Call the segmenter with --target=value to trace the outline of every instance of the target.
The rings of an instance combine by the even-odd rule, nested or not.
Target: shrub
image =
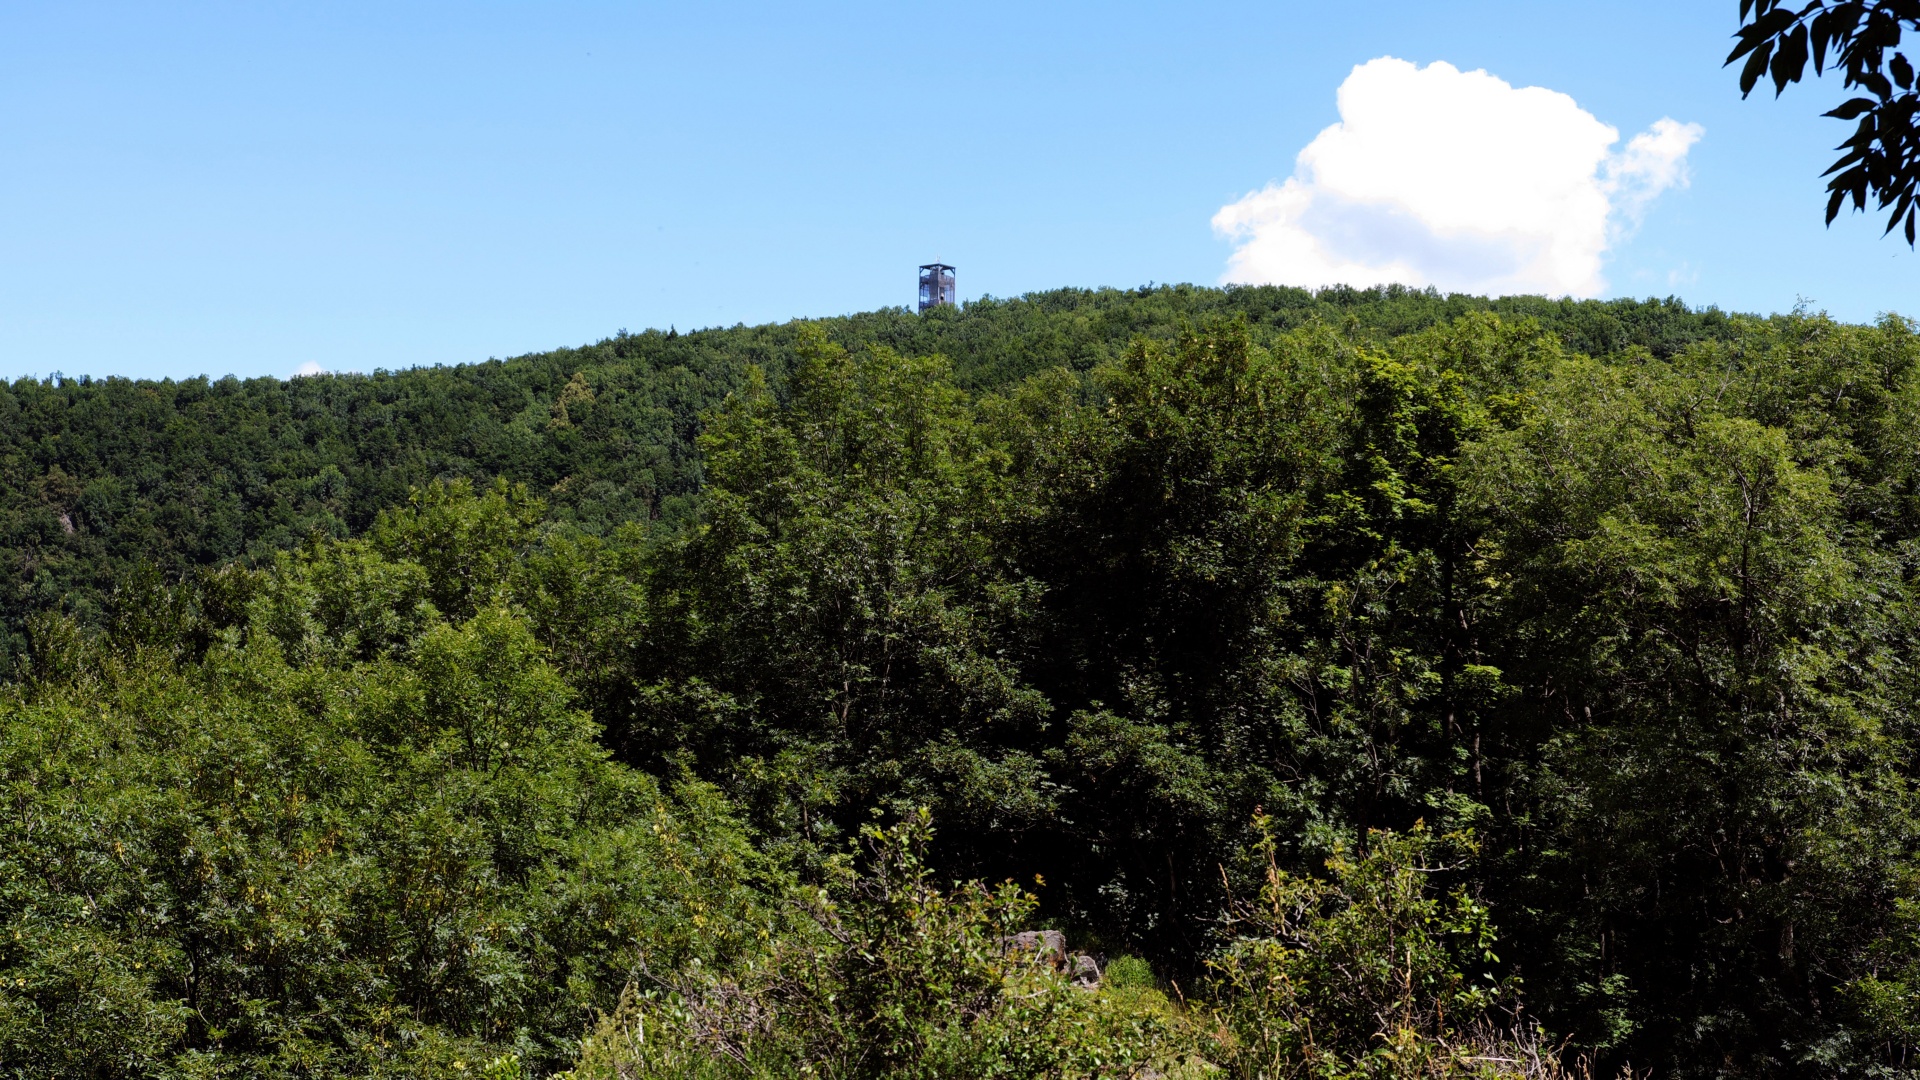
[[[1420,825],[1408,833],[1374,832],[1364,853],[1339,850],[1328,860],[1326,880],[1290,874],[1277,868],[1271,822],[1262,815],[1255,820],[1266,876],[1257,900],[1235,904],[1226,919],[1235,939],[1209,963],[1216,1002],[1209,1011],[1208,1056],[1237,1078],[1276,1080],[1284,1077],[1401,1078],[1558,1076],[1557,1056],[1541,1049],[1539,1035],[1518,1023],[1517,987],[1493,978],[1495,932],[1486,908],[1460,887],[1439,894],[1430,882],[1447,868],[1435,858],[1448,848],[1466,854],[1471,841],[1463,835],[1436,837]]]
[[[921,858],[931,831],[925,810],[891,827],[866,826],[856,850],[832,861],[829,884],[802,896],[810,932],[774,945],[762,960],[723,975],[698,971],[659,981],[646,994],[630,988],[617,1009],[598,1024],[573,1075],[576,1080],[674,1080],[807,1076],[847,1080],[961,1080],[995,1077],[1130,1077],[1179,1064],[1177,1019],[1162,997],[1155,1008],[1075,987],[1045,954],[1010,947],[1007,939],[1034,912],[1034,898],[1009,883],[993,889],[971,882],[942,893]]]
[[[727,956],[762,927],[754,884],[760,862],[717,793],[696,782],[662,783],[611,761],[527,628],[512,614],[488,608],[458,626],[432,620],[395,660],[309,649],[300,667],[272,629],[229,635],[198,664],[111,662],[80,687],[47,682],[0,700],[0,1063],[6,1077],[277,1076],[466,1076],[506,1054],[532,1072],[572,1062],[582,1027],[597,1009],[611,1008],[639,960],[674,968]]]

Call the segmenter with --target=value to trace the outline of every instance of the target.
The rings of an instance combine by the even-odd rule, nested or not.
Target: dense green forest
[[[602,536],[625,521],[684,518],[702,476],[693,443],[703,413],[740,385],[751,365],[778,383],[794,358],[798,323],[677,333],[622,334],[592,346],[466,366],[292,379],[148,381],[51,378],[0,386],[0,620],[8,657],[23,648],[22,620],[33,611],[56,607],[97,622],[102,601],[135,565],[153,565],[171,576],[236,560],[257,564],[316,535],[338,538],[364,532],[381,509],[403,504],[410,490],[436,479],[505,477],[540,493],[555,517]],[[1122,354],[1136,335],[1168,341],[1184,319],[1243,314],[1257,342],[1317,320],[1382,340],[1478,309],[1530,314],[1564,335],[1571,348],[1599,356],[1636,343],[1663,355],[1690,342],[1726,334],[1727,320],[1717,312],[1693,313],[1674,303],[1574,303],[1525,298],[1490,301],[1400,289],[1307,291],[1266,287],[1222,290],[1166,287],[1128,292],[1067,290],[916,315],[895,309],[819,322],[843,346],[885,345],[905,355],[946,355],[961,386],[973,391],[1001,388],[1053,366],[1085,371]]]
[[[1413,291],[1168,288],[1043,294],[918,315],[895,311],[771,327],[619,336],[591,347],[452,369],[248,382],[23,381],[2,401],[12,670],[0,731],[0,1076],[1144,1077],[1708,1076],[1908,1076],[1920,1031],[1920,811],[1914,789],[1920,666],[1920,339],[1903,319],[1853,327],[1804,313],[1754,319],[1667,302],[1491,301]]]

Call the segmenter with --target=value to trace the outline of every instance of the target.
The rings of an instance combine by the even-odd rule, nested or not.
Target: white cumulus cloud
[[[1538,87],[1517,88],[1484,71],[1463,72],[1442,61],[1423,67],[1390,56],[1356,66],[1337,92],[1340,122],[1326,128],[1298,155],[1294,175],[1225,206],[1213,218],[1214,229],[1237,242],[1223,281],[1299,285],[1403,283],[1466,292],[1595,296],[1607,289],[1601,266],[1610,246],[1638,224],[1648,206],[1663,191],[1688,184],[1687,153],[1704,133],[1699,125],[1662,119],[1617,150],[1620,134],[1562,93]]]
[[[326,370],[318,361],[309,360],[302,363],[293,373],[293,377],[309,377],[324,374]]]

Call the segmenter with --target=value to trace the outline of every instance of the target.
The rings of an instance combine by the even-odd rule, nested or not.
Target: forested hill
[[[1920,1076],[1920,325],[1696,313],[1679,304],[1486,302],[1422,295],[1178,289],[1046,295],[944,311],[636,338],[472,367],[280,383],[19,385],[7,421],[20,588],[8,615],[31,642],[0,689],[0,1074],[11,1077],[519,1080],[1119,1080],[1127,1078],[1509,1080],[1631,1075],[1703,1080]]]
[[[6,662],[23,647],[23,618],[56,606],[94,622],[104,596],[137,566],[153,566],[169,576],[288,548],[310,537],[358,534],[415,487],[435,478],[509,478],[542,493],[554,515],[598,534],[625,520],[680,516],[701,478],[692,443],[702,413],[738,385],[748,365],[757,364],[778,384],[794,353],[799,323],[691,331],[623,333],[594,345],[462,366],[292,379],[147,381],[58,377],[0,386],[0,612]],[[841,345],[884,344],[907,356],[944,354],[963,388],[1002,387],[1038,371],[1063,365],[1082,372],[1119,355],[1136,336],[1170,341],[1182,323],[1241,315],[1259,344],[1316,319],[1367,339],[1384,340],[1480,309],[1538,319],[1575,351],[1604,356],[1636,345],[1663,357],[1692,342],[1727,336],[1735,323],[1718,310],[1695,311],[1676,301],[1551,301],[1531,296],[1496,300],[1404,290],[1160,287],[1127,291],[1066,289],[917,315],[899,308],[818,321]]]

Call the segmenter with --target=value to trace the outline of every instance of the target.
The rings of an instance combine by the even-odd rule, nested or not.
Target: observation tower
[[[955,268],[946,264],[934,263],[919,266],[919,311],[924,312],[933,307],[954,305],[956,296],[955,289]]]

